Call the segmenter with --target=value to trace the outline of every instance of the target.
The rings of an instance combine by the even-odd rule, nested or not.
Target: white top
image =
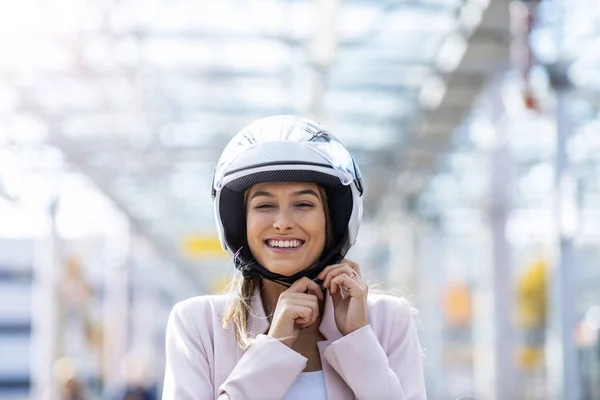
[[[326,400],[326,389],[323,371],[305,372],[301,373],[293,383],[285,395],[282,400],[305,400],[309,399],[314,400]]]

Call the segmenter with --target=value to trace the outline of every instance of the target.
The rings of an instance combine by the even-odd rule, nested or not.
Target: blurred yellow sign
[[[217,235],[212,235],[190,234],[182,239],[181,250],[186,257],[192,259],[203,259],[226,258],[228,253],[222,249],[220,242]]]
[[[450,285],[445,289],[444,298],[444,310],[448,323],[453,326],[463,326],[468,325],[471,321],[472,306],[471,297],[471,292],[469,286],[465,283],[455,283]]]
[[[525,370],[531,370],[539,367],[543,364],[544,358],[544,348],[526,346],[519,349],[518,352],[518,363],[521,368]]]
[[[546,319],[547,295],[546,297],[547,271],[548,267],[545,261],[541,259],[532,263],[526,268],[518,283],[517,294],[518,292],[518,318],[520,327],[527,329],[545,327]]]

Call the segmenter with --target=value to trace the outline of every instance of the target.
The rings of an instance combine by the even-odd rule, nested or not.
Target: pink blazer
[[[221,319],[229,297],[224,295],[194,297],[176,304],[169,318],[166,337],[166,367],[162,400],[240,400],[244,399],[263,400],[280,400],[306,365],[307,359],[282,343],[264,334],[269,326],[260,297],[257,293],[252,303],[252,316],[249,321],[249,332],[257,339],[245,352],[237,345],[233,332],[222,328]],[[426,399],[421,349],[411,309],[406,300],[388,296],[368,294],[368,325],[344,337],[337,329],[333,315],[333,304],[331,296],[327,295],[320,331],[327,340],[317,343],[320,351],[328,399],[417,400]]]

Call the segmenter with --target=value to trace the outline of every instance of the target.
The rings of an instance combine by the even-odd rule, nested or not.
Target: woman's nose
[[[292,228],[294,224],[293,219],[289,212],[289,211],[281,209],[277,213],[274,220],[273,225],[274,228],[281,231],[284,231]]]

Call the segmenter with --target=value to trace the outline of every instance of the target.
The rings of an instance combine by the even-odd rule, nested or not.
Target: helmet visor
[[[275,142],[294,142],[302,145],[320,154],[336,172],[342,185],[350,185],[354,180],[362,192],[362,184],[359,170],[351,156],[341,143],[321,125],[307,119],[293,116],[276,116],[259,120],[240,131],[229,143],[224,150],[218,162],[215,172],[213,183],[213,190],[220,190],[227,175],[231,173],[230,166],[237,157],[248,149],[258,145]],[[289,162],[297,162],[295,159]]]

